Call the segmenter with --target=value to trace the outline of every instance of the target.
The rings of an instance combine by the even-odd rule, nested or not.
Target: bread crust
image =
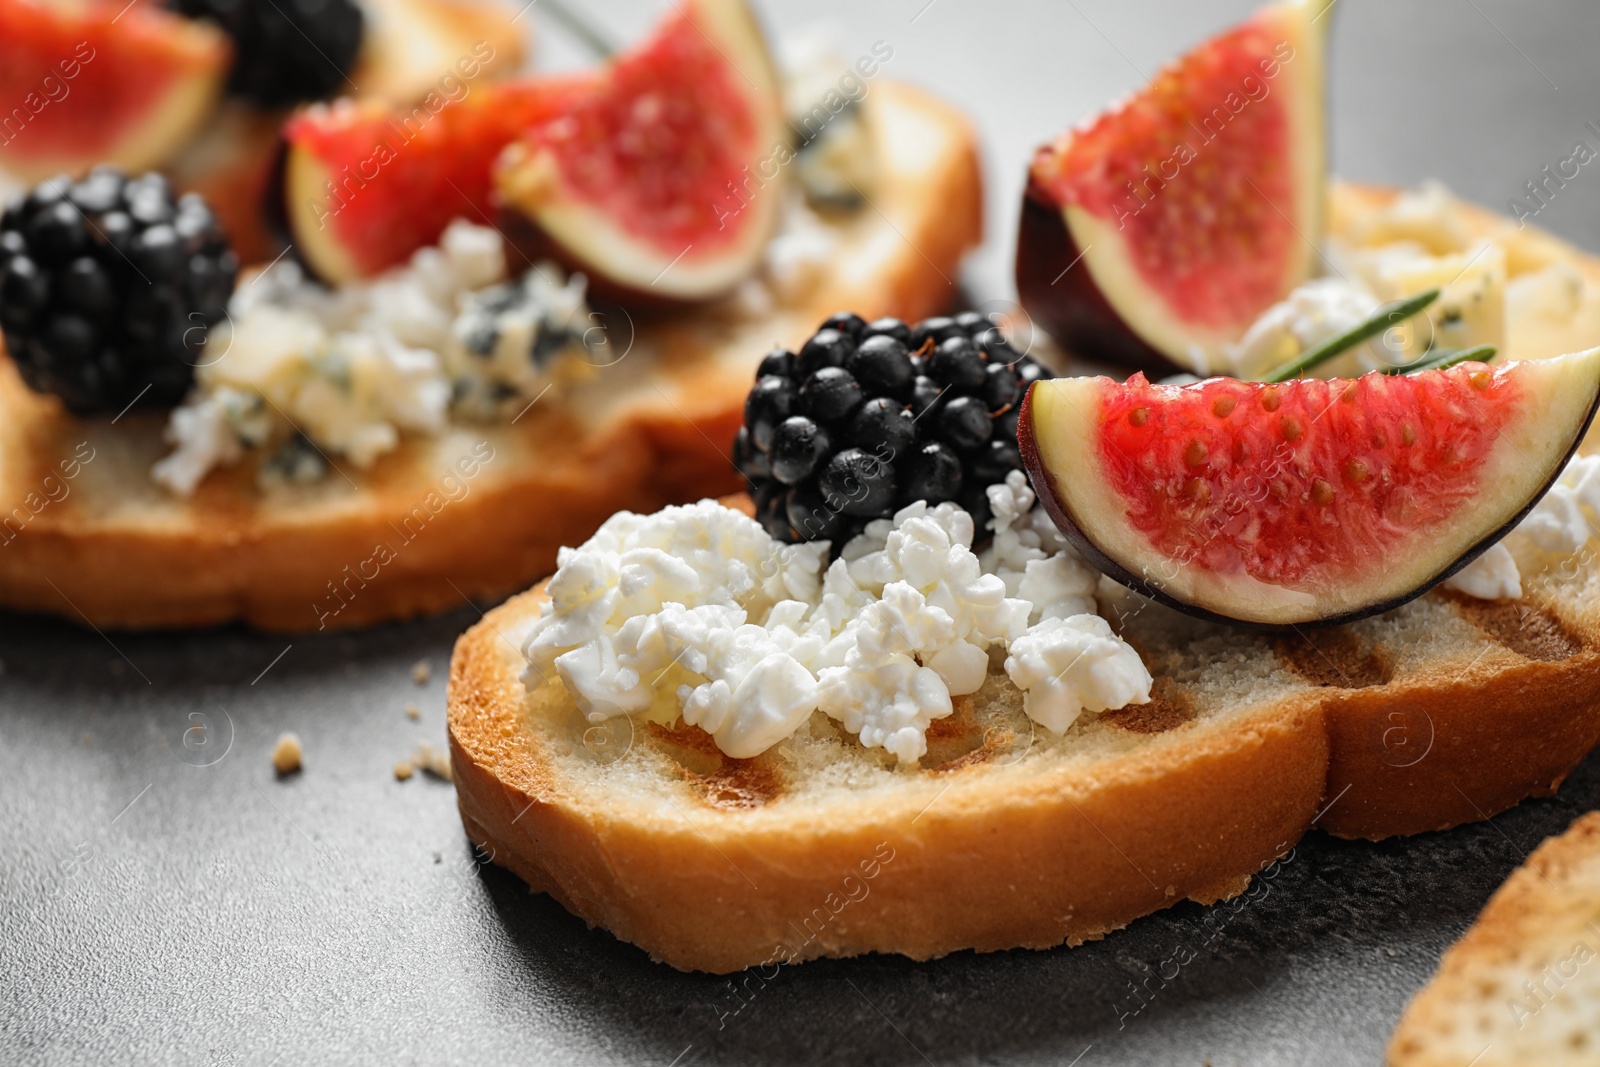
[[[598,372],[587,394],[566,404],[538,403],[513,425],[459,428],[442,438],[409,438],[365,472],[347,467],[310,489],[259,490],[253,461],[210,475],[190,501],[174,500],[149,479],[149,466],[162,455],[163,416],[128,414],[119,420],[71,418],[54,399],[28,392],[9,360],[0,365],[0,506],[0,569],[0,605],[64,615],[103,628],[187,626],[242,620],[260,629],[290,631],[364,625],[459,607],[464,598],[504,596],[551,571],[559,546],[579,543],[612,513],[625,508],[645,511],[738,485],[728,457],[755,360],[774,343],[797,345],[832,311],[849,306],[869,316],[924,317],[946,306],[961,255],[982,238],[982,189],[973,131],[960,113],[916,89],[888,82],[875,85],[866,104],[898,149],[872,202],[845,225],[840,260],[799,306],[785,306],[766,321],[723,321],[708,313],[638,323],[634,348],[651,351],[658,373],[645,373],[641,355]],[[457,500],[442,492],[441,480],[482,445],[493,452]],[[78,475],[61,477],[76,456]]]
[[[1459,674],[1452,668],[1422,672],[1402,683],[1341,692],[1329,697],[1329,752],[1327,796],[1340,798],[1319,825],[1339,837],[1376,839],[1445,829],[1491,817],[1529,797],[1551,795],[1600,739],[1600,654],[1590,648],[1557,662],[1525,661]]]
[[[1600,873],[1600,811],[1578,817],[1565,832],[1542,843],[1493,895],[1479,917],[1442,958],[1438,972],[1410,1003],[1398,1024],[1386,1054],[1390,1067],[1447,1067],[1477,1056],[1481,1067],[1538,1063],[1546,1065],[1593,1062],[1594,1006],[1567,990],[1568,1012],[1553,1007],[1547,1016],[1540,1001],[1559,993],[1580,968],[1589,968],[1600,945],[1600,910],[1592,893]],[[1560,1023],[1575,1016],[1588,1041],[1570,1045]],[[1484,1017],[1501,1019],[1501,1027],[1480,1031],[1469,1017],[1475,1006]],[[1548,965],[1564,957],[1571,966],[1550,974]],[[1575,960],[1570,954],[1579,942],[1585,951]]]

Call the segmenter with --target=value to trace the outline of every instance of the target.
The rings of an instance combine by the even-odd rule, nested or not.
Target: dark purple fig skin
[[[1100,549],[1079,520],[1066,509],[1054,475],[1044,464],[1037,445],[1031,409],[1032,393],[1039,383],[1033,383],[1023,400],[1018,423],[1018,445],[1023,462],[1039,501],[1061,531],[1093,566],[1115,581],[1140,594],[1196,618],[1259,633],[1287,635],[1308,628],[1321,628],[1351,622],[1392,610],[1422,596],[1472,562],[1509,533],[1533,509],[1554,484],[1584,438],[1600,406],[1600,393],[1597,393],[1554,473],[1514,516],[1420,586],[1368,606],[1334,616],[1287,625],[1268,624],[1234,618],[1179,599],[1160,586],[1141,578]],[[1383,560],[1374,560],[1374,565],[1381,568]]]
[[[1029,316],[1063,346],[1082,358],[1143,370],[1155,378],[1190,371],[1143,341],[1114,309],[1094,281],[1087,264],[1079,260],[1081,250],[1068,230],[1063,211],[1031,177],[1022,201],[1015,266],[1015,280],[1020,303]]]
[[[287,196],[287,170],[290,148],[288,140],[280,132],[273,150],[261,206],[261,216],[268,234],[289,249],[288,256],[297,262],[309,278],[328,284],[327,279],[322,278],[299,251],[299,243],[293,228],[291,208]]]

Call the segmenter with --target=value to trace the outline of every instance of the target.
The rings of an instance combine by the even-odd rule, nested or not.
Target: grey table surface
[[[1244,903],[1205,909],[1186,903],[1081,949],[956,956],[923,965],[888,957],[804,964],[736,994],[725,979],[679,974],[581,923],[498,868],[479,866],[463,836],[450,786],[429,778],[396,783],[389,770],[423,738],[443,744],[445,669],[453,638],[478,616],[467,604],[450,616],[345,635],[274,637],[237,630],[109,635],[51,619],[0,616],[0,1062],[742,1064],[747,1063],[1374,1064],[1401,1009],[1499,883],[1539,840],[1600,803],[1600,762],[1591,759],[1552,799],[1529,802],[1485,824],[1381,845],[1309,836]],[[1334,167],[1348,177],[1405,184],[1437,176],[1466,196],[1500,207],[1545,165],[1566,157],[1600,111],[1600,7],[1577,0],[1531,4],[1500,0],[1339,0],[1331,100]],[[1137,85],[1165,58],[1249,12],[1249,0],[993,3],[971,0],[821,1],[763,9],[777,31],[832,21],[850,54],[883,39],[895,49],[888,71],[958,100],[978,120],[988,166],[990,239],[964,276],[975,300],[1007,297],[1016,196],[1031,147]],[[1588,248],[1600,247],[1600,175],[1583,172],[1537,218]],[[276,782],[267,751],[283,729],[305,739],[306,772]],[[590,13],[622,39],[648,23],[651,5],[612,3]],[[554,67],[577,62],[577,48],[547,25],[542,53]],[[411,679],[419,659],[433,668],[426,685]]]

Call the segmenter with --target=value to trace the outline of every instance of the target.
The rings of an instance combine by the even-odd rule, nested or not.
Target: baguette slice
[[[863,104],[878,138],[883,175],[870,204],[837,222],[838,253],[807,297],[764,318],[741,317],[727,306],[632,324],[613,314],[605,321],[615,345],[629,353],[560,399],[538,400],[511,424],[459,425],[438,438],[413,437],[364,472],[344,464],[316,485],[258,488],[255,461],[212,473],[190,500],[175,499],[150,479],[149,467],[164,454],[164,414],[129,413],[118,419],[77,420],[23,386],[9,360],[0,365],[0,508],[0,589],[0,605],[67,615],[103,628],[212,624],[237,619],[268,630],[300,630],[359,625],[448,609],[473,596],[502,596],[551,571],[560,545],[579,543],[619,508],[650,509],[738,485],[728,454],[757,360],[773,344],[798,345],[833,311],[850,306],[869,316],[925,317],[947,304],[961,254],[981,239],[981,181],[972,131],[959,112],[910,87],[877,83]]]
[[[1283,640],[1198,621],[1104,583],[1101,605],[1157,678],[1152,702],[1081,720],[1060,738],[1034,727],[1021,711],[1021,695],[1000,672],[930,731],[930,752],[916,770],[895,769],[819,713],[794,738],[749,761],[725,758],[699,729],[614,720],[591,727],[558,683],[525,691],[519,647],[540,606],[537,588],[496,609],[457,642],[449,691],[450,743],[459,803],[469,837],[535,889],[676,968],[721,972],[817,957],[891,951],[922,960],[955,951],[1079,944],[1186,898],[1207,904],[1243,891],[1250,878],[1314,826],[1343,837],[1383,838],[1475,822],[1556,787],[1600,738],[1600,569],[1588,552],[1577,565],[1540,575],[1525,600],[1487,602],[1439,590],[1384,615]],[[1481,212],[1467,214],[1472,229],[1513,242],[1526,267],[1574,270],[1585,280],[1583,304],[1565,325],[1512,322],[1512,356],[1551,355],[1600,342],[1600,264],[1560,243]],[[1393,194],[1346,187],[1336,192],[1335,217],[1360,218]]]
[[[1486,1067],[1591,1065],[1600,1060],[1600,812],[1592,812],[1577,819],[1565,833],[1546,840],[1494,894],[1482,914],[1442,959],[1438,973],[1415,997],[1400,1020],[1387,1053],[1391,1067]]]

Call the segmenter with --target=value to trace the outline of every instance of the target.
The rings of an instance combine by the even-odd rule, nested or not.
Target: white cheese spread
[[[970,550],[975,532],[970,514],[953,504],[912,504],[888,520],[874,521],[829,564],[826,542],[792,545],[773,540],[754,520],[710,500],[643,516],[619,512],[580,548],[562,550],[544,611],[524,645],[527,685],[562,684],[592,722],[623,714],[699,725],[732,757],[752,757],[788,737],[817,709],[836,719],[866,747],[881,747],[908,765],[926,754],[926,729],[953,710],[952,697],[976,692],[988,675],[991,649],[1012,651],[1004,667],[1026,697],[1027,713],[1053,732],[1062,732],[1081,714],[1148,700],[1152,679],[1138,656],[1094,611],[1095,573],[1066,545],[1035,503],[1022,472],[1012,472],[1006,483],[989,488],[995,538],[981,559]]]

